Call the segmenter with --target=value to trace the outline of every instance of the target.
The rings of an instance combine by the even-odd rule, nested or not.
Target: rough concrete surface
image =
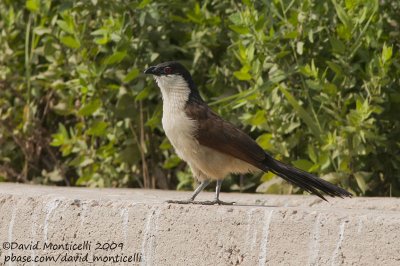
[[[178,205],[165,203],[166,199],[186,199],[191,192],[127,189],[100,189],[49,187],[0,183],[0,265],[400,265],[400,198],[370,198],[330,199],[329,204],[313,196],[278,196],[274,195],[222,193],[221,199],[227,201],[237,201],[237,206]],[[212,193],[201,193],[199,199],[212,199]],[[29,263],[29,259],[38,261]]]

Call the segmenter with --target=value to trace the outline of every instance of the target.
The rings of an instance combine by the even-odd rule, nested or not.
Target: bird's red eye
[[[172,72],[172,68],[170,67],[165,67],[164,69],[164,73],[167,74],[171,74]]]

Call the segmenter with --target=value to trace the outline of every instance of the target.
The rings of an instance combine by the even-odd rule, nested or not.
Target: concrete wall
[[[0,265],[266,265],[400,265],[400,200],[395,198],[372,198],[332,199],[328,204],[312,196],[281,196],[245,194],[222,194],[221,199],[237,201],[237,206],[215,206],[179,205],[163,203],[167,199],[184,199],[189,196],[189,192],[124,189],[95,189],[48,187],[0,183]],[[202,193],[199,199],[212,199],[212,193]],[[26,262],[30,260],[51,261],[39,263]],[[90,264],[84,261],[98,260]],[[125,263],[120,260],[131,261]]]

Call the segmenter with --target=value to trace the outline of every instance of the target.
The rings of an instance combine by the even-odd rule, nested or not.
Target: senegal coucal
[[[188,70],[180,63],[172,61],[149,67],[144,73],[153,75],[157,84],[161,91],[163,100],[163,111],[162,124],[166,134],[179,157],[188,163],[195,178],[200,182],[190,199],[178,201],[168,201],[174,203],[231,204],[219,200],[219,193],[223,179],[230,173],[245,173],[257,171],[271,172],[311,193],[316,195],[325,200],[323,193],[331,196],[348,197],[352,196],[349,192],[309,173],[274,159],[270,154],[265,151],[251,138],[245,133],[213,112],[201,97]],[[194,202],[195,198],[212,180],[216,180],[216,193],[214,201]]]

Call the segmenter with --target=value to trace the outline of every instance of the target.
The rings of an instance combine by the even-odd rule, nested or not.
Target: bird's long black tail
[[[307,172],[294,167],[283,163],[275,159],[268,154],[265,163],[265,167],[264,171],[270,171],[288,181],[304,189],[305,190],[318,196],[323,200],[327,201],[324,197],[321,192],[333,197],[337,196],[342,198],[345,197],[350,197],[353,195],[345,190],[330,183]]]

